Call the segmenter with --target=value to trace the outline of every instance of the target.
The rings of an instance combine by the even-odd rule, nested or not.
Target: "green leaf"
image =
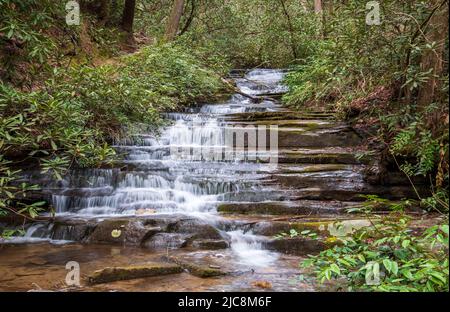
[[[396,275],[398,274],[398,265],[396,261],[391,261],[391,269],[393,274]]]
[[[330,269],[330,270],[338,275],[342,274],[341,273],[341,271],[339,267],[340,266],[337,266],[335,263],[331,264]]]
[[[53,140],[50,140],[51,146],[54,151],[58,150],[58,148],[56,144]]]
[[[403,240],[402,243],[402,247],[405,248],[406,248],[410,245],[411,241],[409,240]]]
[[[365,258],[362,254],[358,254],[358,256],[357,256],[360,261],[364,263],[366,263],[366,259]]]
[[[392,269],[392,262],[388,259],[384,259],[383,262],[383,264],[386,270],[390,273]]]

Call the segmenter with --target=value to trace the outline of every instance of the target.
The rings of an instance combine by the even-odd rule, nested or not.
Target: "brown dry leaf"
[[[270,282],[266,281],[254,281],[253,283],[252,281],[252,286],[261,288],[266,289],[270,289],[272,288],[272,284]]]

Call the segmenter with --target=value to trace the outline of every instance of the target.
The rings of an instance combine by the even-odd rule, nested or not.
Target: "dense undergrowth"
[[[379,173],[381,182],[386,171],[400,168],[408,177],[421,176],[426,177],[432,187],[433,197],[424,200],[423,204],[432,210],[436,207],[443,211],[448,211],[448,144],[449,138],[448,125],[448,41],[446,28],[448,9],[448,1],[384,1],[381,7],[381,25],[367,25],[365,21],[367,13],[364,1],[353,0],[342,4],[335,3],[324,11],[324,23],[313,18],[305,19],[303,23],[316,25],[314,32],[303,33],[310,38],[304,41],[308,47],[307,52],[285,79],[291,90],[283,97],[286,104],[295,109],[328,109],[336,111],[342,118],[352,121],[354,125],[368,140],[369,148],[377,150],[383,170]]]
[[[113,140],[129,134],[132,129],[142,125],[155,129],[164,122],[159,113],[177,109],[210,99],[224,90],[218,74],[205,66],[189,53],[184,52],[181,48],[175,45],[166,44],[142,49],[138,53],[118,59],[116,63],[94,67],[90,66],[79,66],[66,70],[55,69],[53,77],[46,81],[43,88],[30,92],[21,91],[7,84],[0,84],[0,109],[2,113],[0,126],[1,142],[0,140],[2,172],[6,173],[6,177],[2,178],[2,207],[6,208],[21,189],[14,186],[7,187],[14,179],[15,175],[9,175],[11,165],[36,163],[45,172],[52,172],[57,179],[68,169],[76,167],[93,167],[104,165],[117,157],[110,144]]]
[[[363,213],[371,225],[355,229],[345,236],[337,238],[334,246],[313,256],[302,262],[301,266],[311,271],[320,283],[324,283],[335,280],[340,282],[338,288],[342,290],[356,291],[411,292],[422,292],[449,291],[449,267],[448,254],[449,234],[448,219],[442,217],[426,222],[425,226],[404,212],[412,202],[406,200],[400,203],[392,203],[374,196],[369,196],[368,200],[361,207],[349,209],[349,213],[357,212]],[[381,204],[390,206],[391,213],[380,216],[373,212]],[[339,221],[334,226],[339,227]]]
[[[51,173],[57,180],[71,168],[106,166],[118,158],[110,144],[115,140],[130,134],[137,129],[145,127],[149,130],[155,130],[164,123],[161,112],[178,109],[211,99],[225,91],[220,78],[228,69],[216,56],[212,57],[200,49],[193,50],[180,43],[155,43],[130,54],[120,50],[123,33],[113,26],[106,26],[88,13],[84,18],[83,25],[70,29],[60,17],[64,17],[64,1],[30,1],[0,1],[2,8],[0,38],[2,45],[1,59],[2,65],[0,87],[0,215],[13,211],[33,217],[44,203],[24,204],[21,200],[27,192],[39,186],[16,183],[22,167],[38,167],[44,173]],[[34,9],[28,16],[24,11]],[[69,43],[72,50],[67,53]],[[14,47],[17,51],[7,51]]]
[[[365,25],[366,13],[363,1],[353,0],[341,5],[334,3],[332,9],[325,10],[321,27],[311,28],[322,31],[310,32],[307,52],[285,79],[291,90],[282,98],[288,106],[298,110],[313,109],[335,110],[342,119],[350,121],[367,140],[368,147],[382,169],[376,173],[379,182],[383,183],[383,177],[388,171],[401,169],[410,181],[413,189],[415,177],[421,177],[428,182],[432,196],[406,200],[408,204],[394,203],[372,196],[363,204],[362,211],[372,225],[358,230],[339,240],[339,244],[326,250],[304,262],[303,266],[311,269],[318,282],[336,280],[344,291],[448,291],[448,215],[449,206],[448,189],[449,185],[448,78],[448,30],[447,26],[448,3],[444,1],[384,1],[382,5],[381,25]],[[406,213],[411,206],[418,207],[440,215],[440,219],[421,227]],[[394,212],[384,216],[378,216],[371,210],[378,205],[388,206]],[[317,20],[305,18],[303,22],[318,25]]]

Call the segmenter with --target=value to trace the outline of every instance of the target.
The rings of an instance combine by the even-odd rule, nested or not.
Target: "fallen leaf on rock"
[[[253,283],[252,281],[252,286],[265,289],[270,289],[272,288],[272,284],[270,282],[266,281],[254,281]]]

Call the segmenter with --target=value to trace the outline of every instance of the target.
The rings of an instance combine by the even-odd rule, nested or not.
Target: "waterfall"
[[[217,211],[218,203],[243,196],[247,200],[268,200],[271,194],[270,187],[261,183],[271,169],[270,165],[246,159],[250,152],[236,151],[233,159],[222,159],[226,149],[225,131],[234,125],[225,116],[236,113],[276,111],[280,105],[268,99],[254,104],[249,98],[236,94],[224,103],[203,105],[184,113],[169,113],[165,115],[173,123],[164,129],[158,137],[146,132],[116,143],[117,152],[125,155],[122,165],[127,169],[101,169],[72,171],[61,184],[65,187],[53,190],[52,200],[57,216],[78,217],[98,217],[133,216],[147,213],[158,214],[182,214],[200,218],[216,225],[221,222]],[[277,254],[262,249],[261,238],[240,230],[234,230],[226,233],[231,239],[231,249],[242,264],[252,266],[266,266],[276,260]],[[237,86],[244,92],[252,95],[277,93],[287,90],[279,83],[283,77],[283,71],[258,69],[251,71],[244,77],[236,79]],[[33,226],[28,229],[26,238],[37,236],[42,237],[42,233],[38,235],[39,229]]]

